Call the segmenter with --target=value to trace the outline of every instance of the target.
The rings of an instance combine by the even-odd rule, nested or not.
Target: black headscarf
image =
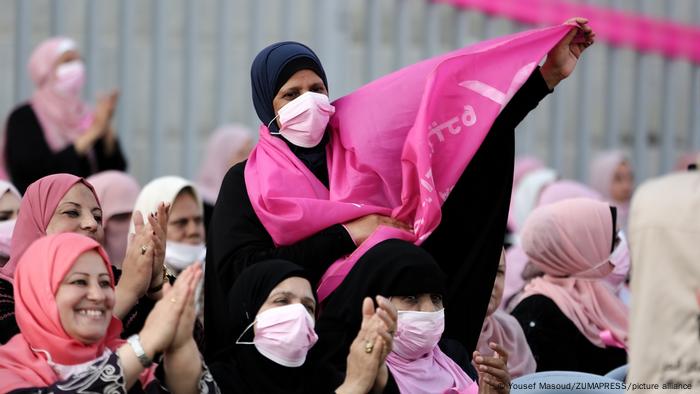
[[[225,350],[227,362],[214,362],[210,368],[223,393],[300,393],[309,391],[308,385],[318,383],[311,372],[315,370],[309,362],[300,367],[294,368],[286,367],[269,360],[258,352],[254,345],[246,344],[235,344],[238,338],[254,320],[259,310],[275,287],[287,278],[298,277],[309,279],[303,268],[293,263],[282,260],[270,260],[254,264],[241,273],[228,295],[230,326],[230,346]],[[255,333],[251,327],[240,340],[243,342],[251,342]]]
[[[308,69],[314,72],[321,78],[328,90],[328,84],[325,72],[319,59],[311,49],[300,43],[288,41],[273,44],[263,49],[255,58],[251,67],[252,100],[257,114],[262,123],[269,126],[270,131],[275,132],[279,131],[277,124],[271,121],[275,118],[275,112],[273,106],[273,100],[282,85],[296,72],[304,69]],[[328,186],[328,177],[325,148],[328,141],[328,133],[326,133],[321,142],[317,146],[310,148],[299,147],[282,138],[291,150],[324,185]]]
[[[361,313],[363,298],[381,295],[386,297],[414,295],[426,293],[445,294],[445,276],[431,255],[423,249],[408,242],[396,239],[389,239],[378,244],[369,250],[360,258],[342,283],[331,295],[324,304],[323,309],[316,325],[319,341],[312,350],[313,358],[332,363],[337,369],[344,369],[349,347],[356,336],[361,324],[362,317]]]

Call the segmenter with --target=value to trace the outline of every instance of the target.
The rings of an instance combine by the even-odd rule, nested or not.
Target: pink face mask
[[[271,134],[279,134],[296,146],[308,148],[316,146],[322,139],[330,117],[335,113],[335,107],[330,104],[326,95],[308,91],[301,95],[281,108],[278,113],[280,127],[280,131],[276,133],[272,132]]]
[[[56,92],[61,95],[69,97],[79,96],[83,87],[85,79],[85,70],[83,62],[79,60],[76,60],[61,64],[56,69],[56,77],[53,85]]]
[[[630,262],[629,247],[624,234],[621,230],[618,235],[620,242],[615,248],[609,259],[610,262],[614,267],[613,271],[605,277],[605,281],[611,285],[616,292],[617,292],[624,282],[626,281],[630,266]]]
[[[317,342],[318,337],[314,330],[315,322],[305,307],[301,304],[296,303],[266,310],[257,315],[255,321],[248,326],[237,340],[235,344],[253,344],[261,355],[281,365],[288,367],[298,367],[304,364],[308,350]],[[240,338],[254,325],[255,334],[253,342],[240,342]]]
[[[444,308],[438,311],[432,312],[398,311],[398,319],[397,328],[392,351],[403,358],[410,361],[418,359],[428,353],[432,352],[437,345],[444,331]]]

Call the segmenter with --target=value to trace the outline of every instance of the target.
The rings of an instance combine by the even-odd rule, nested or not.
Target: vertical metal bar
[[[664,83],[663,84],[662,111],[661,127],[659,131],[661,135],[661,173],[666,173],[672,169],[674,158],[676,153],[675,140],[677,133],[676,129],[675,114],[677,102],[676,96],[675,75],[678,70],[678,63],[666,57],[663,62],[662,74]],[[665,3],[664,8],[665,14],[668,20],[673,20],[677,14],[678,9],[677,2],[670,1]]]
[[[365,76],[365,82],[371,81],[377,77],[379,68],[378,64],[380,61],[379,56],[379,48],[381,44],[381,2],[374,0],[368,0],[365,2],[366,12],[366,17],[365,19],[367,24],[366,28],[367,34],[365,47],[366,45]]]
[[[588,58],[578,63],[578,80],[579,84],[578,91],[578,98],[579,104],[577,107],[577,131],[576,135],[577,151],[577,162],[576,175],[579,180],[583,182],[587,182],[591,139],[590,105],[591,97],[591,59]]]
[[[231,15],[230,0],[219,0],[217,3],[217,33],[216,69],[215,100],[215,118],[217,125],[225,123],[228,119],[227,114],[231,106],[231,99],[230,95],[231,89],[231,75],[232,75],[230,39],[231,35],[230,28],[232,24],[230,19]],[[284,4],[289,3],[285,1]]]
[[[165,15],[166,8],[163,0],[153,0],[151,13],[152,21],[151,26],[152,48],[150,100],[152,107],[151,116],[149,149],[150,151],[150,174],[151,178],[155,178],[161,175],[162,171],[162,165],[161,161],[162,153],[162,147],[166,141],[164,137],[164,125],[163,110],[164,96],[163,92],[166,62],[165,39],[166,34]]]
[[[692,75],[691,78],[691,95],[689,112],[691,119],[689,123],[690,128],[689,132],[690,132],[693,150],[700,150],[700,75],[700,65],[694,64],[691,70]]]
[[[53,0],[50,2],[51,8],[51,15],[50,24],[51,28],[50,30],[52,36],[58,36],[63,34],[64,30],[64,4],[64,0]]]
[[[428,58],[434,56],[440,52],[439,7],[437,4],[432,2],[426,2],[427,12],[426,16],[427,20],[425,26],[425,35],[426,39],[424,49],[424,58]]]
[[[117,129],[119,133],[120,140],[124,145],[126,152],[132,152],[135,145],[131,122],[131,77],[130,66],[132,62],[131,49],[133,22],[133,0],[121,0],[119,8],[120,15],[119,32],[119,48],[118,53],[119,71],[118,80],[119,78],[120,95],[119,104],[117,108]]]
[[[410,21],[409,8],[406,0],[396,0],[394,13],[395,17],[394,28],[394,37],[395,41],[394,45],[396,52],[394,58],[394,70],[398,69],[406,65],[408,61],[408,54],[410,38],[410,31],[409,27]]]
[[[455,27],[454,48],[460,48],[466,46],[469,40],[469,33],[468,14],[466,10],[462,8],[457,8],[453,11],[456,19],[455,23]]]
[[[338,97],[334,95],[340,91],[339,84],[343,78],[338,69],[339,58],[348,54],[340,49],[345,47],[342,43],[342,25],[339,21],[339,9],[337,0],[317,0],[317,5],[316,9],[317,15],[316,20],[321,22],[315,24],[318,40],[317,44],[320,58],[326,70],[329,86],[333,89],[328,91],[332,97]]]
[[[299,7],[298,3],[293,1],[285,0],[281,1],[282,19],[282,40],[291,40],[294,32],[295,21],[297,20],[296,16],[296,12]],[[229,0],[223,0],[226,1],[231,1]]]
[[[563,137],[565,121],[565,106],[562,99],[558,99],[555,97],[550,97],[550,139],[548,148],[549,152],[549,162],[551,167],[559,171],[563,168]]]
[[[606,63],[607,63],[605,104],[605,146],[609,149],[613,149],[618,147],[620,138],[620,124],[619,119],[620,105],[620,85],[619,81],[620,63],[620,50],[612,45],[608,45],[606,49]],[[615,9],[619,9],[621,5],[619,0],[609,0],[609,7]]]
[[[85,25],[85,40],[84,55],[86,70],[86,81],[84,95],[89,101],[95,98],[95,92],[97,88],[96,83],[99,79],[99,75],[98,58],[99,58],[97,40],[98,42],[97,34],[98,26],[100,26],[99,17],[99,0],[88,0],[86,4]]]
[[[197,63],[199,59],[197,41],[197,36],[199,28],[199,18],[198,5],[195,0],[185,0],[184,31],[184,38],[185,44],[183,61],[184,65],[183,114],[182,120],[184,136],[183,143],[183,150],[184,156],[182,172],[186,178],[191,179],[196,165],[195,160],[198,150],[198,142],[196,125],[198,108],[197,107],[197,86],[196,82],[197,68]]]
[[[489,39],[494,37],[497,35],[496,22],[496,18],[492,16],[488,15],[484,15],[482,37],[484,39]]]
[[[265,25],[263,18],[262,4],[262,0],[248,1],[249,10],[250,14],[248,34],[249,38],[249,60],[248,64],[251,64],[258,52],[263,49],[262,36],[262,31],[259,27]],[[250,114],[250,124],[256,125],[260,123],[255,111],[253,109],[251,100],[246,100],[251,109]],[[246,89],[250,89],[249,84],[245,84]],[[249,93],[247,97],[251,97]]]
[[[14,102],[20,102],[26,100],[29,94],[29,84],[26,63],[27,65],[29,54],[29,47],[31,39],[31,12],[32,0],[15,0],[15,7],[16,14],[15,23],[15,59],[14,70],[15,68]]]
[[[647,154],[648,122],[647,116],[648,90],[647,80],[648,74],[648,60],[646,54],[638,53],[635,60],[635,82],[633,110],[634,115],[633,130],[633,158],[635,170],[635,177],[640,181],[646,178],[647,174],[647,167],[646,158]]]

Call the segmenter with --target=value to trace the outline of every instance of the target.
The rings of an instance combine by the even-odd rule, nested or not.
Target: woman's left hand
[[[564,24],[575,26],[558,44],[549,51],[546,60],[541,69],[541,72],[550,90],[554,88],[560,81],[568,77],[573,71],[576,66],[578,60],[584,50],[595,42],[595,35],[585,18],[576,17],[566,21]]]
[[[177,325],[176,333],[170,346],[165,352],[166,354],[176,352],[184,347],[189,341],[193,341],[193,331],[196,318],[195,307],[195,300],[196,288],[202,277],[202,268],[200,263],[196,263],[181,272],[176,281],[184,281],[188,288],[187,298],[185,302],[185,306]],[[169,295],[168,294],[169,287],[168,285],[164,296],[166,299]]]
[[[508,353],[503,347],[495,343],[491,342],[488,346],[495,351],[494,356],[490,357],[485,356],[476,351],[473,354],[473,361],[477,368],[479,376],[479,393],[484,394],[489,393],[508,394],[510,390],[511,377],[507,367]]]
[[[154,248],[154,256],[153,261],[151,282],[149,287],[152,288],[156,287],[161,284],[161,281],[163,277],[166,243],[167,239],[167,228],[169,217],[169,212],[170,204],[168,203],[162,202],[158,204],[156,213],[148,216],[148,221],[153,234]]]

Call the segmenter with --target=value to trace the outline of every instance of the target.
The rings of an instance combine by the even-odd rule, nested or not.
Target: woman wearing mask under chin
[[[165,265],[167,275],[174,279],[183,270],[196,261],[203,261],[206,255],[205,238],[203,219],[203,203],[193,183],[183,178],[176,176],[166,176],[155,179],[144,186],[136,200],[133,211],[138,211],[145,215],[154,214],[159,204],[164,203],[170,207],[167,227]],[[130,235],[136,231],[133,222],[130,229]]]
[[[365,254],[352,269],[346,279],[330,297],[319,318],[317,329],[320,341],[311,353],[313,358],[329,363],[339,370],[344,368],[347,350],[353,339],[353,334],[361,324],[357,310],[361,307],[365,296],[381,294],[387,297],[398,311],[397,329],[394,334],[392,351],[387,357],[386,362],[389,372],[386,385],[382,388],[384,393],[418,394],[451,393],[508,393],[510,380],[507,368],[508,352],[494,343],[488,354],[477,352],[470,356],[459,342],[443,337],[445,325],[445,314],[453,312],[442,303],[445,292],[445,276],[431,255],[421,248],[403,240],[391,239],[379,243]],[[472,362],[478,368],[478,372],[472,367]]]
[[[29,60],[29,74],[36,87],[29,101],[15,109],[8,117],[2,164],[13,182],[22,193],[33,182],[47,175],[58,173],[68,173],[83,177],[109,169],[124,170],[127,165],[111,123],[117,100],[117,93],[113,92],[101,98],[93,111],[80,97],[85,77],[85,70],[74,40],[57,36],[45,41],[36,48]]]
[[[379,307],[375,308],[370,298],[363,299],[361,308],[353,312],[361,323],[352,334],[351,344],[342,355],[348,365],[341,374],[326,363],[316,361],[306,355],[314,347],[319,338],[314,330],[317,307],[316,295],[311,286],[307,272],[301,267],[285,260],[267,260],[249,267],[239,277],[228,295],[230,308],[225,317],[230,320],[232,330],[223,353],[225,357],[211,364],[211,371],[222,392],[232,394],[321,393],[381,393],[381,387],[386,386],[387,370],[384,361],[392,346],[391,332],[396,330],[396,311],[387,299],[377,296]]]

